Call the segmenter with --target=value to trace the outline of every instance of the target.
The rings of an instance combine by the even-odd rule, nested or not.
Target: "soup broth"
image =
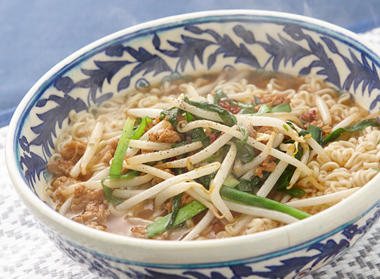
[[[165,240],[201,240],[223,238],[256,233],[299,221],[332,206],[361,188],[378,173],[380,131],[375,117],[354,103],[350,94],[338,91],[314,76],[298,77],[258,70],[237,72],[233,71],[167,80],[158,85],[104,102],[100,107],[92,107],[86,112],[69,112],[70,127],[61,134],[55,144],[56,149],[46,168],[54,176],[47,183],[46,191],[53,208],[75,221],[96,229],[131,237]]]

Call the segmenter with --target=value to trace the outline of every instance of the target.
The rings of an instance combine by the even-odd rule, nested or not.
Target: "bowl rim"
[[[379,56],[379,52],[367,42],[363,43],[362,39],[356,34],[339,26],[317,19],[295,14],[260,10],[222,10],[195,12],[167,17],[139,24],[113,33],[85,46],[67,57],[53,67],[37,81],[33,87],[29,90],[16,109],[9,126],[6,142],[7,147],[5,154],[8,171],[14,186],[23,200],[27,202],[29,209],[37,210],[47,218],[61,224],[68,229],[100,241],[121,245],[133,246],[151,249],[157,249],[174,250],[179,248],[210,249],[222,246],[232,246],[249,241],[254,242],[265,239],[269,233],[273,238],[285,231],[288,234],[299,229],[306,225],[318,224],[332,213],[348,206],[357,199],[366,199],[366,193],[372,190],[375,186],[375,180],[379,178],[379,174],[354,194],[328,210],[319,213],[304,220],[275,229],[251,235],[235,237],[228,239],[187,242],[155,241],[134,238],[103,232],[89,228],[73,221],[61,215],[36,196],[29,188],[19,172],[15,153],[17,142],[16,134],[20,128],[19,118],[25,111],[37,92],[46,84],[52,76],[63,69],[79,58],[93,52],[97,48],[126,35],[141,32],[150,28],[174,24],[193,19],[218,17],[239,16],[273,17],[294,22],[302,22],[314,27],[320,27],[331,34],[342,35],[349,39],[351,43],[356,43],[373,55]],[[288,247],[294,247],[302,245],[301,241]],[[355,220],[355,215],[350,220]],[[46,210],[48,206],[50,210]]]

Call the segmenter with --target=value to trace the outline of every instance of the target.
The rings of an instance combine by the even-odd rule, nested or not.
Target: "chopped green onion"
[[[206,209],[207,207],[203,205],[203,204],[196,200],[195,200],[190,203],[186,205],[179,209],[177,216],[173,224],[173,228],[174,227],[178,225],[195,216]],[[165,231],[166,229],[166,225],[172,213],[171,213],[157,220],[150,224],[146,227],[147,231],[147,238],[151,238]]]
[[[263,177],[261,178],[258,176],[254,176],[251,180],[252,189],[259,185],[259,184],[264,182],[269,176],[271,173],[272,172],[268,172],[264,171],[263,173]]]
[[[337,139],[343,132],[347,132],[352,133],[360,131],[368,127],[373,126],[380,126],[379,122],[374,119],[366,119],[361,121],[344,128],[339,128],[334,131],[331,133],[325,138],[323,140],[322,144],[323,146],[330,142],[331,142]]]
[[[243,137],[240,141],[236,141],[236,146],[238,150],[240,150],[246,142],[247,141],[249,136],[249,132],[247,128],[243,125],[239,125],[240,131],[242,132],[243,136]]]
[[[126,122],[123,130],[113,158],[110,169],[109,176],[112,177],[119,177],[121,173],[124,159],[126,152],[128,148],[133,129],[134,123],[133,119],[128,118]]]
[[[256,105],[260,103],[258,98],[255,95],[255,100],[258,99],[258,103],[256,104],[247,104],[236,101],[230,101],[233,100],[228,97],[228,96],[223,90],[219,89],[215,91],[215,94],[213,98],[213,103],[216,105],[218,105],[219,101],[223,98],[229,99],[231,100],[225,101],[227,102],[231,105],[236,106],[236,103],[238,107],[246,111],[250,111],[247,113],[252,113],[252,111]]]
[[[237,190],[247,192],[251,192],[253,189],[252,185],[251,180],[245,179],[240,179],[239,183],[236,187]]]
[[[291,108],[289,103],[283,103],[281,104],[276,106],[271,109],[271,112],[275,113],[276,112],[291,112]]]
[[[247,144],[245,144],[237,151],[237,155],[236,157],[242,161],[242,162],[247,163],[253,160],[255,156],[255,153],[253,147]],[[235,142],[236,142],[236,139],[232,140]]]
[[[237,180],[232,174],[228,176],[227,177],[224,181],[223,184],[224,185],[228,187],[234,188],[235,187],[240,183],[239,180]]]
[[[311,125],[308,126],[308,131],[309,131],[313,139],[315,140],[321,145],[323,140],[322,135],[322,128],[317,126]]]
[[[177,126],[177,122],[178,116],[183,114],[184,112],[184,111],[176,107],[171,107],[171,108],[164,110],[160,113],[160,120],[166,119],[164,118],[167,116],[168,116],[168,120],[170,124],[174,127],[174,128],[178,133]]]
[[[216,175],[217,172],[215,172],[211,173],[211,174],[200,177],[197,179],[196,180],[197,182],[201,184],[207,189],[209,189],[211,181],[213,180]]]
[[[225,109],[215,104],[213,104],[203,101],[195,102],[197,101],[190,101],[188,97],[185,97],[184,100],[187,103],[201,109],[206,110],[204,111],[216,112],[227,126],[233,126],[237,124],[237,122],[236,118],[232,113]]]
[[[101,180],[102,187],[103,189],[107,200],[112,203],[117,205],[123,201],[125,200],[118,198],[117,198],[112,195],[113,189],[105,185],[104,182],[109,179],[114,179],[114,178],[110,176],[107,176]],[[140,171],[132,170],[128,170],[126,173],[118,177],[117,179],[122,179],[122,180],[126,179],[130,179],[134,177],[140,176],[141,172]]]
[[[255,113],[254,108],[251,109],[247,108],[242,108],[238,114],[253,114]]]
[[[104,184],[104,181],[110,177],[108,176],[101,180],[102,188],[103,188],[106,199],[113,204],[117,205],[124,201],[123,199],[114,197],[112,194],[114,189],[113,189],[109,187]]]
[[[309,125],[308,128],[308,130],[303,130],[303,129],[299,131],[299,135],[302,136],[304,136],[310,134],[314,140],[316,140],[321,146],[322,144],[323,139],[322,136],[322,128],[313,125]],[[289,123],[288,123],[289,125],[291,124]]]
[[[213,98],[213,102],[216,106],[218,104],[220,99],[224,98],[228,98],[227,94],[222,90],[220,89],[218,90],[217,91],[216,89],[215,94]]]
[[[144,117],[143,117],[139,125],[136,129],[135,131],[129,139],[138,140],[142,135],[143,134],[148,122],[152,122],[152,119],[147,116],[146,116]]]
[[[273,200],[267,198],[259,197],[255,195],[224,186],[222,186],[220,193],[221,197],[226,200],[237,203],[252,206],[273,210],[285,213],[294,217],[298,219],[303,219],[309,217],[311,215],[295,208]]]
[[[101,180],[102,187],[104,191],[107,200],[112,203],[117,204],[121,202],[122,200],[112,196],[113,189],[110,188],[105,185],[104,182],[106,179],[115,178],[120,178],[121,173],[123,165],[125,155],[128,148],[130,139],[133,131],[134,126],[134,122],[132,119],[128,118],[126,122],[123,130],[111,164],[109,175]]]
[[[263,104],[262,104],[256,114],[255,112],[254,115],[260,116],[260,115],[271,112],[273,110],[265,103]]]
[[[291,108],[289,103],[284,103],[271,108],[265,103],[263,104],[262,104],[257,112],[255,112],[255,106],[256,108],[257,104],[251,105],[252,106],[251,108],[247,107],[243,107],[243,109],[238,113],[241,114],[250,114],[254,115],[259,116],[266,113],[285,112],[291,112]],[[239,102],[239,106],[240,108],[240,104]]]
[[[172,204],[172,213],[169,218],[168,221],[165,226],[165,229],[168,230],[172,228],[179,211],[182,197],[182,193],[179,194],[173,197]]]
[[[287,167],[281,175],[275,185],[277,190],[282,190],[289,186],[290,181],[294,173],[295,169],[295,167],[291,165],[288,165]]]
[[[287,188],[280,190],[280,191],[285,193],[289,195],[290,196],[297,198],[302,196],[306,194],[307,193],[303,190],[295,186],[294,186],[290,189],[285,189]]]
[[[202,138],[202,139],[206,137],[206,135],[203,128],[200,127],[198,128],[193,129],[189,132],[192,139],[198,139]]]
[[[128,170],[127,172],[122,175],[120,175],[120,176],[116,178],[109,176],[105,177],[104,180],[114,179],[119,180],[125,180],[140,176],[142,172],[134,170]]]
[[[254,100],[255,102],[254,106],[256,106],[260,104],[261,104],[260,99],[258,96],[254,96]]]
[[[290,189],[286,189],[289,185],[292,177],[296,169],[296,167],[292,165],[288,165],[275,184],[276,190],[283,192],[293,197],[298,197],[303,196],[306,192],[303,190],[299,188],[294,186]],[[300,160],[303,154],[303,150],[301,146],[298,146],[298,151],[295,157],[298,160]]]
[[[194,121],[192,120],[194,119],[193,115],[186,111],[185,114],[187,123],[188,122]]]

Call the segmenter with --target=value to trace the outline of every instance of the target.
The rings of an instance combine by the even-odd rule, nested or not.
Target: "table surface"
[[[340,3],[352,3],[351,9],[359,9],[355,17],[347,18],[339,14],[332,22],[358,32],[366,32],[359,35],[380,48],[380,29],[376,13],[380,14],[380,1],[363,0],[353,1],[304,1],[303,5],[295,6],[302,1],[295,0],[285,1],[261,1],[267,4],[251,5],[244,1],[235,0],[233,5],[228,1],[191,0],[185,7],[180,1],[174,2],[164,0],[155,2],[151,0],[130,1],[127,6],[124,1],[115,1],[103,2],[92,0],[77,1],[67,0],[56,6],[57,2],[44,0],[34,1],[24,1],[18,0],[6,1],[0,0],[0,36],[9,40],[0,40],[0,98],[0,128],[0,149],[0,243],[0,278],[75,278],[92,279],[97,278],[78,266],[56,248],[38,228],[31,214],[18,197],[13,187],[5,167],[4,146],[8,123],[14,108],[25,93],[41,75],[66,56],[85,45],[108,34],[138,23],[164,16],[209,9],[246,8],[268,9],[273,2],[279,4],[274,10],[310,15],[325,20],[332,18],[331,13],[326,14],[326,9],[316,12],[314,8],[316,2],[329,6],[329,2]],[[380,222],[378,222],[349,252],[325,267],[306,277],[305,279],[380,278]],[[373,16],[365,19],[363,10],[356,7],[359,2],[367,5],[365,11]],[[146,3],[146,10],[139,10],[141,1]],[[158,2],[163,6],[156,12]],[[36,22],[37,27],[32,27],[31,22]],[[14,26],[22,26],[18,31]],[[375,7],[376,11],[368,12]],[[20,56],[12,56],[19,52]],[[20,20],[25,20],[21,25]],[[15,75],[19,71],[21,75]]]

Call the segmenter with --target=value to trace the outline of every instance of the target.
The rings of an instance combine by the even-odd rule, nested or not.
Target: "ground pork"
[[[103,189],[97,189],[92,191],[87,189],[84,185],[80,185],[75,188],[74,195],[71,205],[71,210],[74,212],[83,211],[86,207],[88,203],[92,202],[103,203],[105,197]]]
[[[164,129],[160,129],[157,131],[152,131],[148,132],[148,136],[150,141],[159,142],[169,143],[172,144],[177,143],[182,141],[181,136],[175,131],[174,130],[173,126],[170,126]]]
[[[97,222],[88,222],[90,223],[86,223],[85,225],[91,228],[98,229],[96,230],[106,231],[107,227],[104,225]]]
[[[72,220],[73,220],[80,223],[85,224],[92,222],[104,222],[110,214],[110,212],[105,204],[96,202],[89,202],[86,206],[84,212],[78,215],[73,217]]]
[[[146,239],[147,237],[146,238],[147,233],[146,231],[146,227],[139,226],[135,226],[131,228],[131,231],[134,237],[139,238]]]
[[[267,126],[260,126],[262,127],[258,127],[258,129],[254,132],[256,132],[255,136],[255,140],[256,139],[262,143],[267,144],[267,143],[269,139],[268,137],[262,137],[261,134],[264,134],[271,135],[275,128]]]
[[[83,184],[75,188],[73,199],[71,203],[71,211],[76,212],[81,211],[83,212],[73,217],[72,220],[85,225],[89,227],[104,231],[108,228],[104,225],[100,222],[105,222],[107,218],[110,214],[108,207],[108,203],[105,199],[104,193],[103,189],[97,189],[92,191],[87,189]]]
[[[263,171],[269,172],[273,172],[275,169],[277,165],[274,160],[275,159],[273,156],[269,156],[258,166],[255,171],[255,175],[260,177],[261,179],[263,176]]]
[[[49,172],[51,172],[54,176],[58,177],[63,176],[70,176],[70,172],[73,167],[79,160],[84,154],[86,148],[86,144],[80,141],[74,140],[65,144],[61,152],[62,159],[60,158],[53,162],[47,164],[47,168]]]
[[[159,118],[160,117],[156,117],[152,122],[148,122],[147,121],[146,126],[144,130],[144,134],[145,133],[155,126],[156,125],[161,121]]]
[[[66,198],[63,194],[63,191],[69,186],[78,182],[76,179],[69,177],[63,176],[61,176],[54,180],[53,186],[55,190],[54,191],[51,195],[51,197],[53,201],[58,203],[61,204],[66,200]]]
[[[47,168],[50,173],[57,177],[64,176],[70,176],[70,172],[74,164],[72,161],[63,160],[59,158],[55,161],[47,164]]]
[[[265,133],[271,135],[271,134],[274,129],[273,127],[265,126],[258,127],[256,131],[251,124],[245,127],[248,129],[249,135],[251,137],[256,139],[258,133]]]
[[[260,127],[257,131],[257,133],[263,133],[271,135],[272,131],[274,131],[274,127],[264,126]]]
[[[64,160],[70,161],[74,163],[74,164],[82,157],[85,152],[86,148],[86,143],[76,140],[74,140],[70,142],[65,144],[61,152],[61,155]]]
[[[258,111],[262,104],[266,103],[269,107],[274,107],[281,104],[286,103],[290,103],[290,100],[287,95],[283,94],[275,93],[277,94],[270,94],[264,95],[260,97],[260,105],[257,105],[255,108],[256,112]]]
[[[182,207],[187,204],[193,201],[195,199],[185,192],[183,192],[181,198],[181,202],[180,207]],[[172,211],[172,204],[173,198],[170,198],[168,202],[164,203],[163,208],[169,213],[173,212]]]
[[[246,127],[249,133],[249,137],[251,137],[255,139],[256,139],[257,135],[257,131],[253,128],[253,125],[250,125],[246,126]]]
[[[318,127],[322,128],[322,134],[324,137],[328,135],[332,132],[332,129],[330,125],[324,125],[323,121],[319,120],[315,120],[310,123],[307,123],[304,125],[305,129],[308,129],[309,125],[317,126]]]
[[[117,147],[119,140],[119,138],[117,138],[112,140],[111,140],[109,148],[104,155],[101,160],[101,162],[105,163],[109,163],[110,161],[113,157]]]
[[[305,122],[304,127],[307,130],[310,124],[311,125],[316,126],[322,128],[322,132],[323,136],[326,136],[332,132],[332,129],[330,125],[325,125],[321,119],[320,121],[320,117],[319,114],[314,110],[310,110],[312,111],[306,112],[299,117],[299,119]]]
[[[309,123],[316,120],[317,118],[317,112],[315,110],[312,110],[308,111],[302,114],[299,118],[301,120]]]

